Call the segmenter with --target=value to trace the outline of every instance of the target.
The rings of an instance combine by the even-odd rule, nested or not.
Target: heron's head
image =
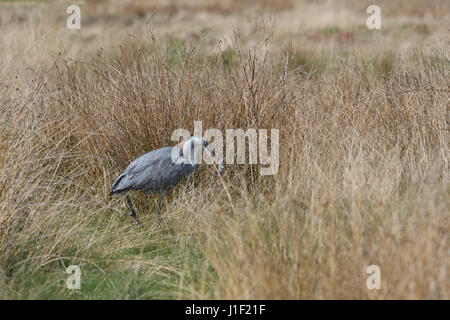
[[[224,169],[223,161],[220,157],[216,157],[215,152],[209,146],[209,141],[202,137],[197,136],[193,136],[186,141],[183,147],[183,155],[187,158],[196,166],[201,162],[202,151],[204,150],[208,152],[208,156],[210,156],[214,158],[218,164],[220,173],[222,173]]]
[[[200,151],[201,150],[207,147],[209,143],[205,138],[197,136],[193,136],[187,140],[184,144],[184,149],[188,148],[192,150],[197,146],[200,147]]]
[[[190,138],[184,143],[183,148],[183,156],[188,159],[189,159],[191,163],[195,166],[197,166],[200,162],[201,164],[201,158],[202,150],[206,148],[208,144],[207,140],[201,137],[195,136],[193,136]]]

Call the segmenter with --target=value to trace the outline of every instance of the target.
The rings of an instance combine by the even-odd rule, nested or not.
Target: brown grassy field
[[[382,30],[366,29],[366,1],[297,1],[293,0],[217,1],[80,1],[82,17],[80,31],[65,28],[67,3],[47,1],[0,1],[0,299],[307,299],[449,299],[450,234],[449,157],[450,2],[446,1],[378,1],[382,11]],[[253,128],[280,129],[280,169],[274,176],[260,176],[259,165],[229,165],[221,178],[212,166],[205,166],[177,187],[164,202],[162,223],[155,217],[157,196],[133,196],[143,224],[141,228],[123,214],[128,210],[122,198],[107,197],[112,182],[136,156],[170,144],[171,133],[178,128],[192,129],[198,119],[205,129]],[[67,290],[65,269],[71,264],[82,267],[81,290]],[[366,267],[377,264],[381,270],[381,290],[368,290]]]

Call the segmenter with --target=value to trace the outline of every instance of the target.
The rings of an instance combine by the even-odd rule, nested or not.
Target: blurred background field
[[[442,0],[376,1],[381,9],[382,30],[368,30],[366,7],[375,3],[363,1],[238,0],[135,1],[101,0],[97,1],[0,1],[0,299],[147,299],[152,298],[269,299],[381,299],[392,298],[449,299],[450,231],[449,162],[449,56],[450,2]],[[261,177],[255,165],[229,165],[221,180],[213,169],[206,167],[174,190],[163,208],[164,222],[159,226],[155,214],[157,197],[136,196],[135,201],[144,226],[138,227],[123,214],[127,209],[122,199],[106,197],[113,179],[138,155],[173,143],[169,138],[176,127],[192,130],[194,120],[202,120],[204,128],[275,128],[280,130],[280,170],[275,176]],[[82,290],[67,290],[65,268],[72,264],[82,267]],[[382,290],[368,290],[366,267],[373,264],[381,266]],[[76,4],[81,7],[81,30],[66,29],[67,5]]]
[[[101,48],[114,52],[119,52],[119,46],[125,43],[137,45],[135,38],[143,41],[148,40],[149,29],[157,39],[171,39],[174,45],[201,48],[209,52],[217,50],[220,41],[226,41],[234,31],[239,30],[243,42],[252,42],[261,16],[276,21],[271,31],[273,35],[271,45],[275,51],[281,51],[290,43],[295,51],[298,64],[307,63],[309,59],[319,56],[325,50],[337,55],[349,55],[356,51],[365,56],[375,57],[393,52],[403,52],[414,43],[423,42],[430,44],[448,41],[449,21],[448,2],[444,0],[427,1],[415,0],[377,1],[382,11],[382,29],[374,33],[366,27],[368,2],[351,0],[341,1],[310,1],[276,0],[239,1],[235,0],[215,1],[206,0],[166,1],[135,0],[128,1],[99,0],[79,2],[82,12],[82,29],[78,32],[64,28],[68,3],[61,1],[2,1],[1,26],[2,30],[1,45],[3,62],[22,56],[30,64],[51,54],[62,54],[69,57],[84,58],[95,56]]]

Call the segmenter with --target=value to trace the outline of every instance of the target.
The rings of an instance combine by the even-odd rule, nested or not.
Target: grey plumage
[[[165,147],[142,155],[132,162],[118,178],[113,182],[111,194],[119,194],[126,191],[139,190],[149,194],[154,193],[158,193],[171,188],[181,180],[189,175],[195,170],[192,164],[181,163],[177,164],[173,163],[171,156],[174,147]],[[180,157],[182,154],[180,149],[176,148]]]
[[[199,150],[193,147],[197,146],[207,150],[214,156],[214,153],[206,147],[208,143],[205,139],[198,137],[193,137],[186,141],[183,147],[183,151],[176,147],[166,147],[158,149],[142,155],[133,161],[115,181],[113,182],[110,195],[121,194],[131,191],[141,191],[147,194],[160,193],[161,195],[158,207],[158,214],[160,213],[162,201],[172,187],[194,172],[198,166],[197,153]],[[127,201],[131,211],[130,215],[140,222],[132,206],[131,200],[127,197]],[[223,161],[219,158],[219,167],[221,173],[224,170]]]

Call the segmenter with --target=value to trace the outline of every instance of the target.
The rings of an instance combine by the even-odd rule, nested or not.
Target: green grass
[[[140,236],[136,245],[129,243],[125,245],[123,249],[115,250],[113,254],[105,252],[107,241],[95,250],[84,250],[77,244],[61,253],[61,257],[50,263],[35,267],[25,263],[17,256],[17,263],[21,268],[13,267],[4,275],[8,278],[22,280],[7,281],[4,294],[9,297],[24,299],[169,299],[184,295],[180,292],[181,272],[184,264],[188,264],[190,272],[185,272],[184,277],[188,282],[196,277],[204,262],[204,255],[197,248],[198,240],[192,239],[193,243],[177,242],[170,238],[175,236],[167,230],[166,243],[155,243],[155,235],[139,232],[130,218],[126,217],[119,222],[130,226],[129,231],[130,238],[124,233],[124,241],[133,241],[136,230]],[[71,275],[64,273],[69,265],[78,265],[81,269],[81,290],[71,290],[66,287],[66,280]],[[88,233],[82,233],[73,242],[80,243],[88,241],[89,233],[100,229],[107,221],[98,220],[97,224],[93,223]],[[170,268],[165,266],[170,262]],[[19,278],[18,273],[23,274]]]

